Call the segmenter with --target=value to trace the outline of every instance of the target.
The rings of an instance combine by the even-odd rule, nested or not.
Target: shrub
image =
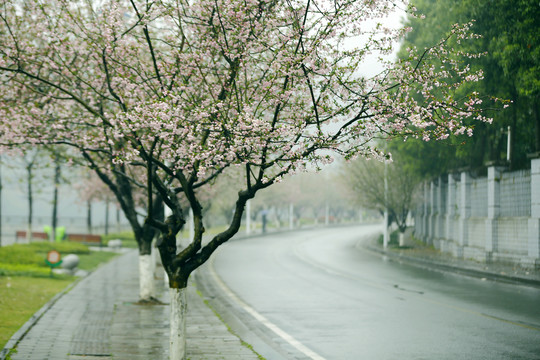
[[[125,232],[115,233],[111,233],[106,235],[102,235],[102,238],[104,242],[106,242],[113,239],[118,239],[122,240],[131,241],[129,240],[135,241],[135,237],[133,232],[131,231],[123,231]]]
[[[13,264],[26,264],[30,265],[45,266],[44,257],[31,248],[27,245],[21,244],[16,244],[7,246],[3,247],[0,247],[0,258],[2,263]]]
[[[35,252],[46,253],[51,250],[56,250],[62,254],[89,254],[90,252],[89,248],[85,245],[79,243],[69,242],[61,242],[57,243],[45,242],[34,242],[26,245]]]
[[[88,247],[82,244],[76,243],[60,243],[38,242],[34,242],[29,244],[16,244],[0,247],[0,260],[2,267],[6,264],[29,265],[46,268],[46,264],[45,261],[47,253],[52,250],[57,250],[63,256],[72,253],[74,254],[85,255],[90,253]]]
[[[4,263],[0,263],[0,276],[20,276],[43,277],[50,277],[50,268],[45,266],[44,260],[43,263],[43,268],[36,265],[24,264]],[[58,277],[57,275],[54,276]]]

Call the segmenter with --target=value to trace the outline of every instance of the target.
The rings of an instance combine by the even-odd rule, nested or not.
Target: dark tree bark
[[[29,242],[32,239],[33,215],[33,188],[32,183],[33,175],[33,171],[34,161],[28,163],[26,167],[27,174],[27,195],[28,207],[27,230],[27,238]]]
[[[58,194],[60,182],[61,175],[61,171],[60,158],[56,153],[54,160],[55,165],[54,180],[53,208],[52,217],[52,222],[51,237],[50,241],[52,242],[56,241],[56,233],[58,218]]]
[[[92,232],[92,205],[90,200],[87,200],[87,231],[90,235]]]

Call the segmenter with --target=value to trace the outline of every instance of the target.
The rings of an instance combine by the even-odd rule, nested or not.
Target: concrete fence
[[[495,261],[520,265],[533,268],[540,268],[540,159],[531,159],[531,170],[509,172],[503,167],[493,166],[489,167],[487,177],[475,177],[467,172],[452,174],[424,183],[420,191],[420,199],[413,215],[415,220],[415,237],[444,252],[448,252],[459,258],[465,258],[488,262]]]

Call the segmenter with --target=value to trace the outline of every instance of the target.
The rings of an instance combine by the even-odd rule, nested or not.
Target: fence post
[[[536,268],[540,268],[540,158],[531,159],[531,214],[528,223],[528,255],[527,259],[521,260],[523,264]]]
[[[424,226],[423,222],[424,218],[424,203],[423,198],[424,197],[420,196],[421,201],[419,201],[416,205],[414,213],[413,211],[414,223],[414,235],[417,239],[422,240],[423,240],[423,232]],[[423,190],[423,183],[420,188]]]
[[[460,207],[459,219],[458,248],[456,254],[457,258],[463,258],[464,254],[464,248],[468,246],[468,231],[469,219],[471,215],[471,178],[469,174],[465,171],[461,173],[461,190],[459,195]]]
[[[432,180],[429,184],[429,195],[428,199],[429,203],[428,232],[428,244],[433,244],[436,237],[435,228],[436,206],[435,201],[436,203],[435,190],[435,184]]]
[[[448,242],[453,242],[454,238],[453,223],[456,211],[456,182],[453,174],[448,174],[447,190],[446,217],[446,230],[445,237]]]
[[[429,204],[429,198],[428,183],[424,181],[423,186],[424,194],[423,199],[424,199],[423,203],[422,226],[422,238],[427,245],[430,242],[429,239],[429,215],[430,211]]]
[[[438,239],[439,247],[442,251],[440,239],[443,237],[442,231],[442,227],[441,223],[442,219],[442,190],[441,192],[442,182],[440,177],[434,181],[434,202],[435,210],[434,235],[435,239]]]
[[[490,166],[488,169],[488,209],[487,213],[488,213],[485,224],[486,228],[485,246],[486,256],[486,262],[491,262],[493,259],[493,254],[498,251],[498,218],[500,214],[500,180],[501,174],[504,169],[503,167]]]

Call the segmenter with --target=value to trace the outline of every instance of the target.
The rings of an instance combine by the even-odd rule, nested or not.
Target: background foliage
[[[474,59],[460,59],[469,62],[472,68],[481,68],[484,72],[484,80],[470,85],[480,93],[511,100],[513,105],[502,111],[497,111],[486,108],[494,119],[492,124],[476,123],[473,138],[466,135],[448,137],[446,141],[432,142],[412,139],[406,142],[398,140],[391,143],[389,148],[395,153],[399,152],[407,168],[425,179],[464,168],[482,172],[487,162],[504,163],[506,159],[507,137],[507,127],[511,126],[511,159],[508,165],[512,169],[526,168],[530,164],[526,155],[540,151],[540,123],[538,109],[540,86],[540,63],[539,30],[540,7],[537,1],[529,0],[498,0],[494,1],[476,0],[418,0],[414,2],[419,12],[426,15],[425,20],[409,18],[406,23],[414,28],[408,35],[400,51],[400,57],[406,57],[406,48],[413,46],[422,49],[441,37],[453,23],[476,20],[472,30],[483,36],[481,40],[468,44],[470,51],[487,52],[487,56]]]

